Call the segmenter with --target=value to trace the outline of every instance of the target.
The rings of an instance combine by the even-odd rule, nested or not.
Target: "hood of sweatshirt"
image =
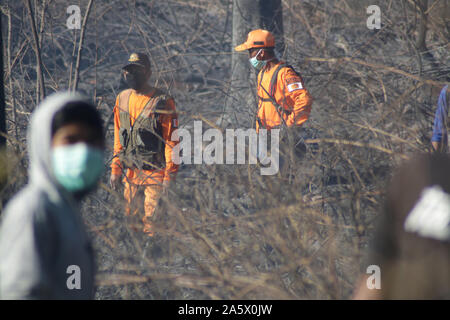
[[[44,189],[52,198],[59,197],[64,194],[68,193],[57,183],[53,173],[51,157],[52,142],[51,129],[53,119],[56,113],[69,103],[76,102],[86,101],[85,97],[78,93],[66,91],[55,93],[49,96],[38,105],[31,118],[30,124],[28,128],[28,137],[29,169],[29,183],[33,185]]]

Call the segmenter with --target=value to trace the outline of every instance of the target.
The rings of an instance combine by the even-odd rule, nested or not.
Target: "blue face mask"
[[[104,170],[104,156],[102,151],[97,148],[91,147],[85,143],[77,143],[75,144],[60,146],[53,148],[52,153],[52,166],[54,175],[59,184],[65,188],[68,192],[77,192],[91,189],[97,182]]]
[[[254,57],[249,59],[251,65],[257,70],[259,70],[263,68],[267,63],[267,61],[262,61],[257,59],[258,55],[261,53],[262,49],[260,49],[256,55]]]

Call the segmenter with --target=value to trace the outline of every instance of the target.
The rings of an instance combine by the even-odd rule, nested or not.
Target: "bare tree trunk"
[[[2,51],[0,55],[0,190],[5,186],[7,180],[6,155],[6,113],[5,106],[4,83],[4,79],[3,56],[3,45],[2,22],[2,15],[0,12],[0,50]],[[3,207],[3,203],[0,203],[0,206]]]
[[[419,24],[418,35],[416,43],[416,46],[419,51],[419,52],[423,53],[427,51],[426,42],[427,26],[428,16],[426,12],[428,8],[428,0],[419,0],[417,4],[419,8],[420,14],[420,19]]]
[[[247,52],[241,53],[234,51],[234,47],[242,43],[246,40],[248,33],[252,30],[260,28],[267,29],[275,34],[277,42],[277,50],[279,51],[284,49],[282,38],[283,34],[281,0],[233,0],[232,52],[231,67],[231,81],[228,98],[224,107],[224,113],[219,124],[225,127],[231,124],[235,126],[254,126],[257,103],[255,92],[256,83],[255,78],[256,73],[252,69],[248,61],[248,57]]]
[[[439,64],[436,60],[434,56],[428,49],[426,43],[426,38],[428,30],[429,10],[429,5],[428,0],[418,0],[417,4],[419,9],[420,19],[418,29],[418,35],[416,41],[416,48],[419,53],[422,60],[421,63],[421,70],[423,66],[427,67],[425,71],[431,71],[440,69]],[[441,79],[441,74],[437,77]],[[442,76],[446,77],[445,72]],[[419,76],[423,76],[420,73]]]
[[[13,114],[14,129],[15,137],[18,141],[18,130],[17,117],[15,97],[13,86],[12,74],[11,53],[12,28],[11,15],[11,10],[8,1],[8,26],[7,47],[6,51],[7,61],[8,75],[10,101],[12,106]]]
[[[97,92],[98,72],[97,68],[98,62],[98,49],[99,51],[98,42],[98,38],[97,19],[97,6],[95,3],[94,11],[95,15],[94,19],[95,27],[95,53],[94,72],[94,86],[93,101],[96,106],[97,104]]]
[[[25,3],[28,9],[30,22],[34,39],[33,46],[36,56],[37,61],[36,66],[38,77],[39,82],[37,88],[37,104],[44,99],[45,95],[45,89],[41,56],[40,51],[39,40],[37,32],[36,27],[35,21],[31,6],[31,0],[24,0]]]
[[[283,33],[284,27],[283,29],[282,7],[281,0],[272,0],[268,1],[264,0],[261,0],[259,5],[260,7],[260,24],[261,28],[271,31],[275,35],[276,41],[276,49],[282,56],[285,48],[284,44]]]
[[[84,35],[86,27],[87,20],[92,6],[93,0],[90,0],[87,7],[86,13],[85,15],[82,23],[80,36],[78,50],[76,63],[75,68],[75,73],[73,87],[73,91],[77,90],[78,86],[79,78],[79,70],[82,52],[83,43],[84,39]]]
[[[2,28],[2,24],[1,20],[2,14],[0,14],[0,49],[2,50],[2,54],[0,56],[0,131],[2,134],[0,137],[0,150],[5,148],[6,146],[6,137],[2,135],[6,133],[6,125],[5,104],[4,85],[4,81],[3,54],[3,43]]]

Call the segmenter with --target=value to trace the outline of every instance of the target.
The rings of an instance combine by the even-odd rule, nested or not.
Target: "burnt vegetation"
[[[365,269],[364,258],[376,218],[382,207],[385,187],[395,166],[419,152],[429,152],[432,123],[438,92],[449,79],[450,2],[446,0],[425,0],[377,1],[381,11],[381,30],[368,30],[366,8],[375,1],[355,0],[311,1],[281,0],[284,48],[278,53],[301,73],[314,99],[311,116],[304,126],[302,141],[305,147],[303,155],[294,159],[289,176],[261,176],[258,165],[182,165],[167,195],[162,197],[155,215],[156,238],[150,239],[130,227],[131,219],[124,217],[122,195],[108,188],[109,168],[113,143],[112,108],[121,89],[120,70],[130,53],[141,50],[150,56],[153,73],[150,82],[168,92],[175,98],[181,128],[192,131],[194,120],[203,120],[203,128],[252,128],[256,111],[255,78],[247,62],[245,87],[235,83],[236,75],[232,71],[234,8],[243,1],[220,0],[132,1],[76,1],[82,11],[81,30],[69,30],[66,25],[68,1],[10,1],[1,2],[5,94],[7,127],[7,166],[1,170],[8,173],[8,180],[1,192],[3,206],[27,181],[26,129],[32,111],[44,95],[61,89],[78,88],[93,100],[104,118],[108,151],[106,169],[98,190],[83,202],[83,217],[94,244],[98,267],[96,299],[349,299],[359,273]],[[259,26],[245,18],[243,34]],[[236,91],[245,91],[247,101],[240,101]]]

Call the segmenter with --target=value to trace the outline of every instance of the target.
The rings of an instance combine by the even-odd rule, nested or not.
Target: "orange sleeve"
[[[172,142],[172,136],[173,132],[178,126],[178,117],[176,111],[175,103],[173,99],[168,99],[166,106],[166,110],[173,112],[170,114],[164,114],[161,116],[162,134],[165,141],[165,152],[166,166],[164,176],[164,181],[170,181],[176,174],[180,165],[175,164],[172,160],[173,147],[179,142],[178,139]]]
[[[119,133],[120,128],[119,107],[119,97],[117,96],[115,105],[113,110],[114,114],[114,151],[113,155],[114,155],[111,165],[111,174],[114,175],[121,175],[122,173],[122,169],[120,161],[117,155],[122,150],[122,146],[120,142]]]
[[[291,108],[292,113],[288,117],[286,121],[287,126],[300,125],[307,121],[311,112],[312,98],[305,86],[302,78],[297,75],[293,69],[289,68],[284,68],[281,79],[283,81],[277,81],[278,89],[284,93],[287,105],[292,107]]]

